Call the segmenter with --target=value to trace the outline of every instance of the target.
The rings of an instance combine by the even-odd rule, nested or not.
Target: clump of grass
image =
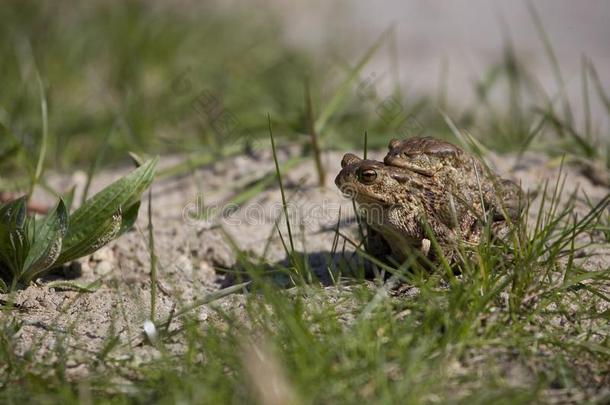
[[[523,153],[527,150],[536,150],[556,156],[567,155],[569,160],[588,166],[594,161],[602,162],[608,170],[608,143],[602,129],[592,126],[591,107],[593,100],[589,82],[595,83],[598,102],[605,107],[606,113],[610,114],[608,98],[604,90],[600,85],[594,65],[588,58],[583,57],[581,65],[581,79],[583,103],[582,126],[578,125],[573,103],[569,98],[564,78],[550,38],[546,32],[541,18],[533,4],[528,2],[529,12],[545,51],[556,86],[556,94],[548,94],[537,79],[517,56],[515,49],[510,40],[506,40],[502,61],[490,67],[484,77],[475,85],[478,101],[466,115],[474,117],[476,125],[472,129],[483,144],[495,150]],[[493,95],[502,94],[499,104],[492,102]],[[460,124],[472,126],[465,121]]]

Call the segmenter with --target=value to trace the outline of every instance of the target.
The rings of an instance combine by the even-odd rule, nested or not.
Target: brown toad
[[[500,178],[489,170],[480,160],[464,151],[451,143],[431,137],[418,137],[402,140],[392,139],[388,145],[389,151],[383,160],[386,165],[400,167],[435,179],[442,187],[447,189],[464,207],[473,210],[476,216],[481,217],[487,212],[491,212],[495,221],[505,220],[507,215],[511,220],[516,220],[520,215],[522,199],[522,191],[520,187],[510,180]]]
[[[432,238],[437,241],[442,252],[451,262],[455,257],[455,248],[460,239],[465,245],[478,243],[485,220],[492,217],[492,229],[500,235],[506,226],[505,212],[512,221],[518,216],[519,187],[507,180],[498,179],[493,173],[484,172],[482,163],[452,144],[432,138],[415,138],[403,141],[392,141],[384,163],[371,160],[363,160],[352,154],[345,154],[342,163],[342,169],[334,182],[345,193],[355,199],[369,226],[374,230],[373,237],[382,239],[389,246],[388,253],[401,263],[416,250],[433,261],[438,257],[435,250],[430,248]],[[370,251],[377,256],[383,256],[383,244],[376,243],[380,248]]]

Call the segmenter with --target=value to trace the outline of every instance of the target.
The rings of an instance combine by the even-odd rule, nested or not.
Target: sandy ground
[[[153,210],[156,250],[159,260],[157,312],[159,320],[167,317],[172,308],[180,308],[218,288],[226,277],[215,270],[233,268],[236,262],[235,251],[228,242],[231,238],[240,249],[261,256],[269,239],[267,262],[282,262],[286,256],[274,225],[281,210],[280,192],[276,186],[260,193],[241,207],[229,207],[225,218],[210,220],[199,219],[206,210],[196,204],[203,197],[205,207],[226,207],[232,184],[237,188],[273,169],[273,161],[268,150],[251,156],[240,156],[221,161],[180,178],[172,178],[155,183],[153,187]],[[49,362],[54,360],[53,348],[58,341],[64,341],[71,349],[69,375],[76,377],[86,375],[88,361],[115,335],[126,348],[113,350],[111,357],[119,359],[131,352],[130,362],[144,361],[156,352],[149,346],[139,346],[130,351],[126,350],[130,343],[141,342],[143,327],[150,310],[149,254],[146,233],[146,209],[142,209],[136,229],[72,267],[62,276],[47,277],[13,296],[18,310],[0,315],[15,318],[25,323],[18,334],[18,348],[22,353],[32,345],[39,348],[37,355]],[[351,202],[340,195],[333,183],[334,177],[339,170],[341,153],[325,153],[323,160],[328,171],[326,188],[317,187],[313,165],[309,159],[292,170],[285,177],[296,250],[310,254],[310,265],[323,281],[329,281],[328,272],[337,258],[329,255],[340,209],[342,214],[341,230],[357,239]],[[555,181],[560,170],[557,164],[540,155],[527,153],[519,161],[513,156],[490,156],[489,161],[500,173],[521,183],[526,190],[538,190],[546,180]],[[577,187],[593,201],[602,199],[609,189],[595,185],[573,165],[562,169],[567,176],[564,197]],[[75,281],[82,284],[97,283],[94,292],[81,293],[56,287],[51,284],[66,277],[76,276]],[[610,264],[610,249],[602,250],[588,259],[587,267],[592,270],[607,268]],[[121,172],[107,172],[98,174],[93,185],[94,192],[118,176]],[[77,173],[69,178],[56,178],[53,183],[61,188],[75,183],[83,185],[83,174]],[[238,294],[221,300],[214,304],[234,309],[240,306],[244,296]],[[214,313],[204,306],[194,311],[203,323]],[[296,148],[279,150],[280,161],[285,161],[297,152]],[[586,212],[586,203],[580,198],[577,212]],[[350,258],[354,248],[346,244],[344,257]],[[176,158],[165,158],[160,165],[165,166],[176,162]],[[287,237],[285,225],[280,223],[282,234]],[[9,301],[11,296],[0,295],[0,300]]]

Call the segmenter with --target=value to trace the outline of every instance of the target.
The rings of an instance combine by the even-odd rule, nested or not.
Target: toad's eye
[[[367,169],[359,172],[359,180],[365,184],[369,184],[375,181],[377,177],[377,175],[376,171],[371,169]]]

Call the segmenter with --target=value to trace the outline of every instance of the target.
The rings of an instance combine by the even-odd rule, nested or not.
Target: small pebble
[[[94,270],[95,275],[104,276],[110,274],[113,270],[113,265],[108,261],[101,261],[101,262],[97,264]]]

